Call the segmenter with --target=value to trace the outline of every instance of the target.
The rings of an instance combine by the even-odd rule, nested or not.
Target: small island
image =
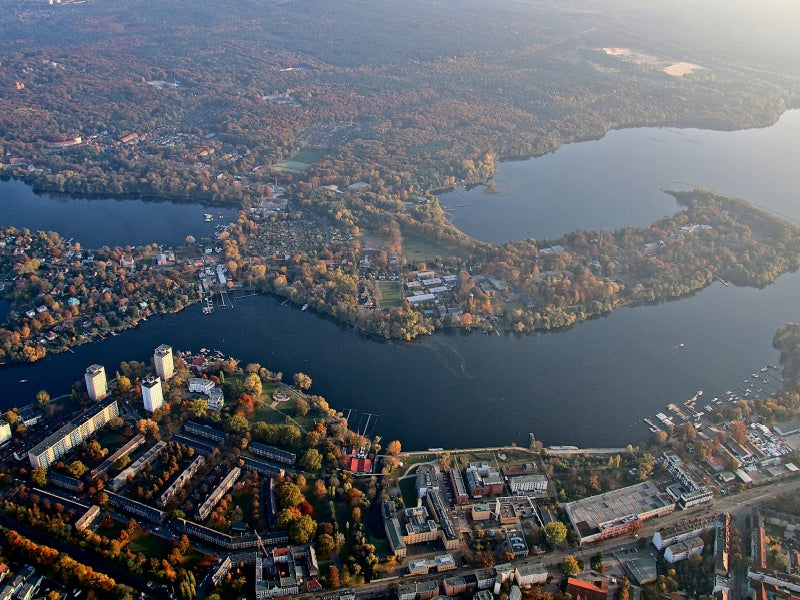
[[[585,450],[563,446],[545,448],[532,437],[530,447],[404,450],[399,439],[386,443],[366,425],[354,426],[322,397],[311,393],[312,376],[297,372],[286,385],[281,374],[256,363],[244,365],[215,351],[175,352],[166,343],[155,349],[150,362],[123,361],[109,379],[103,365],[90,365],[69,395],[54,399],[41,390],[32,405],[6,411],[0,425],[0,532],[0,570],[13,574],[5,589],[21,589],[27,584],[54,599],[86,593],[88,598],[131,599],[138,597],[225,600],[246,597],[348,598],[363,593],[386,598],[425,591],[460,598],[526,597],[557,600],[589,586],[605,598],[654,597],[668,588],[690,590],[694,599],[710,595],[716,577],[724,576],[726,590],[764,579],[788,586],[797,584],[781,557],[791,550],[791,540],[775,542],[780,522],[798,518],[798,447],[800,324],[788,324],[775,334],[774,344],[781,352],[784,389],[771,397],[737,401],[657,434],[647,446]],[[746,516],[754,531],[772,532],[772,545],[748,557],[749,537],[742,536]]]

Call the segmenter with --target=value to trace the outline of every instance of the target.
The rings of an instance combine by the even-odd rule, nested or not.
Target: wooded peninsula
[[[798,100],[797,38],[777,6],[691,34],[685,27],[728,12],[684,3],[641,9],[629,2],[499,3],[492,12],[476,1],[459,2],[458,11],[428,2],[331,4],[312,0],[300,11],[291,3],[238,2],[231,6],[203,0],[155,5],[139,0],[120,5],[101,1],[50,5],[11,0],[0,19],[4,34],[0,44],[0,175],[24,180],[39,191],[163,198],[241,206],[240,217],[210,240],[187,239],[186,246],[162,252],[156,246],[85,249],[54,234],[3,229],[0,253],[3,293],[15,306],[0,333],[0,361],[28,361],[133,325],[148,314],[174,311],[237,287],[275,294],[334,317],[382,338],[409,339],[445,326],[530,332],[562,328],[621,306],[686,296],[718,279],[738,285],[765,285],[798,265],[798,229],[741,201],[721,198],[705,191],[672,193],[687,209],[648,227],[571,233],[558,240],[525,240],[498,246],[470,239],[450,224],[433,193],[452,186],[486,183],[502,159],[545,154],[568,142],[599,137],[610,129],[648,125],[729,129],[768,125]],[[770,43],[745,45],[733,34],[744,20]]]

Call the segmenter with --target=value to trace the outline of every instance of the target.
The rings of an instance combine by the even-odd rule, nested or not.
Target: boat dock
[[[679,406],[674,403],[667,404],[664,412],[660,412],[655,415],[657,422],[649,418],[642,418],[644,422],[653,434],[658,433],[664,428],[676,427],[676,419],[685,423],[693,423],[695,427],[701,427],[700,422],[701,418],[722,408],[726,403],[733,404],[737,401],[744,398],[752,399],[771,396],[783,389],[783,379],[779,367],[774,365],[767,365],[752,374],[740,384],[717,397],[713,397],[710,401],[706,398],[706,403],[700,407],[696,406],[704,394],[703,390],[698,390],[694,395]],[[660,428],[658,422],[663,426]]]

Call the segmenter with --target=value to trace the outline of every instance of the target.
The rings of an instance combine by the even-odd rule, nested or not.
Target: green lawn
[[[428,261],[433,259],[438,256],[444,258],[455,256],[463,258],[467,258],[467,253],[457,249],[450,248],[433,240],[408,234],[404,234],[403,241],[403,256],[410,262]]]
[[[132,553],[142,552],[148,558],[156,558],[160,559],[165,557],[170,549],[169,545],[161,538],[157,536],[148,534],[142,530],[138,530],[132,537],[129,547]]]
[[[400,281],[377,281],[376,286],[381,292],[380,306],[384,308],[400,307],[401,305]]]
[[[251,529],[258,529],[259,524],[254,517],[253,506],[253,497],[252,493],[246,492],[241,492],[233,495],[233,501],[230,508],[228,518],[237,506],[240,508],[243,516],[242,520],[249,525]]]
[[[293,160],[309,164],[313,164],[319,161],[324,157],[325,153],[319,150],[307,148],[298,153],[293,159]]]
[[[406,507],[414,507],[417,503],[417,492],[415,486],[416,478],[408,478],[400,481],[399,486],[402,493],[403,502]]]
[[[121,531],[125,529],[125,525],[116,520],[112,520],[111,526],[106,528],[101,526],[96,529],[95,533],[100,536],[109,539],[109,540],[118,539]]]
[[[301,173],[318,161],[324,156],[324,153],[311,149],[307,149],[302,151],[292,158],[281,161],[274,167],[278,170],[294,173]]]

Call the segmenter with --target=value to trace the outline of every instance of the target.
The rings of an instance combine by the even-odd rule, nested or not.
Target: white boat
[[[307,302],[306,304],[303,305],[301,309],[303,311],[307,310],[308,306]]]

